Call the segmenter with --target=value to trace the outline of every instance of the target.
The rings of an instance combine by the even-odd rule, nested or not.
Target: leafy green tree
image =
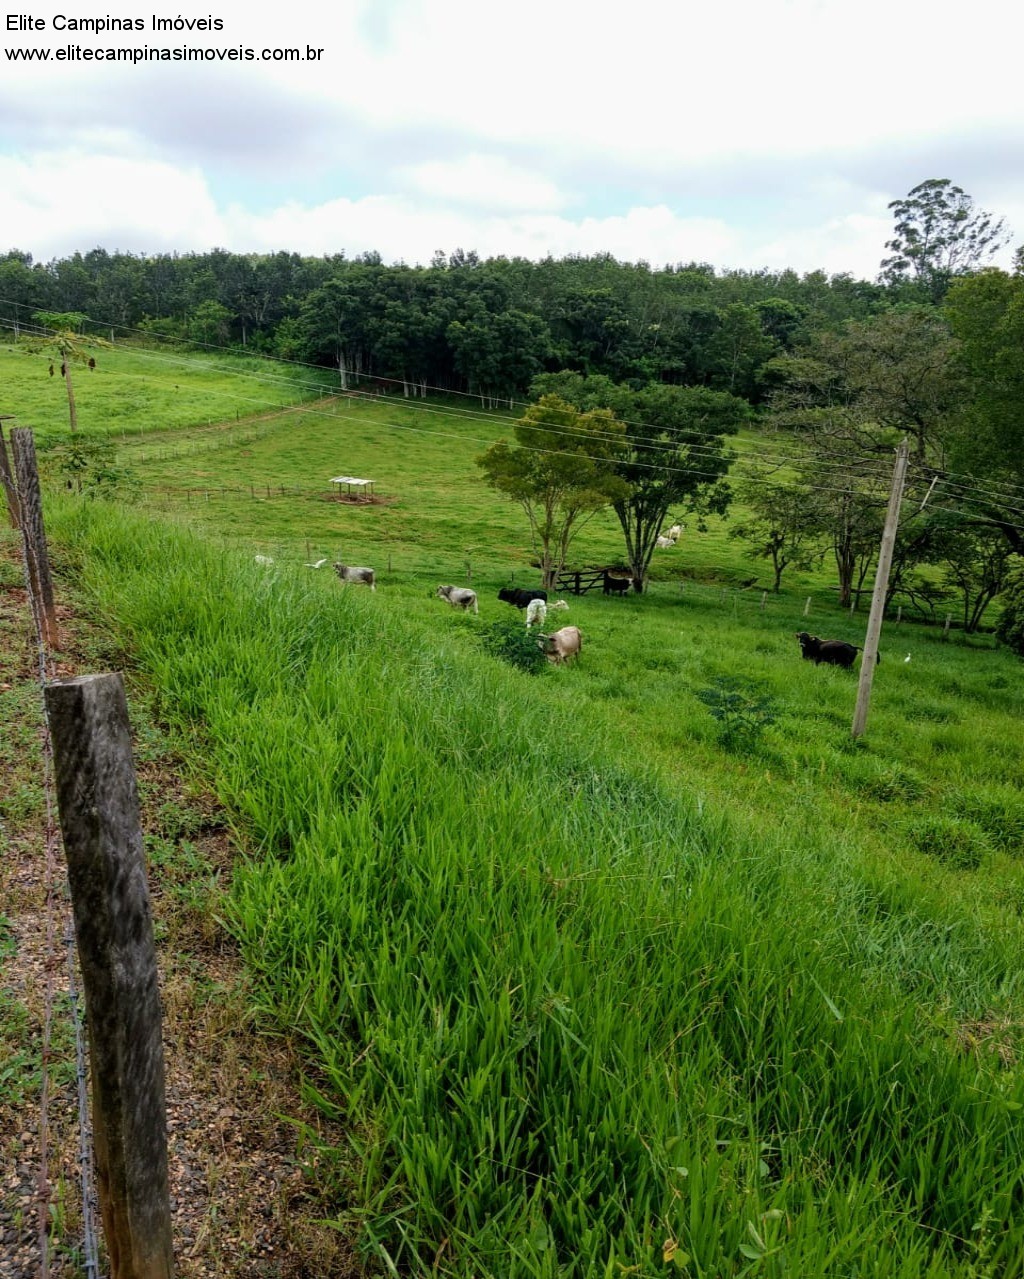
[[[542,370],[544,360],[550,352],[551,340],[546,324],[536,316],[513,309],[496,314],[490,313],[479,303],[468,317],[451,322],[447,328],[447,338],[452,348],[456,370],[466,379],[468,389],[494,408],[499,400],[510,399],[525,392],[532,378]]]
[[[906,434],[913,442],[912,455],[917,462],[941,463],[947,429],[961,402],[962,386],[953,364],[955,343],[943,317],[930,307],[908,304],[861,321],[849,321],[840,332],[822,331],[812,335],[797,352],[772,360],[770,372],[776,387],[770,400],[773,422],[828,440],[833,448],[844,446],[860,452],[888,452],[894,442]]]
[[[954,278],[975,269],[1008,241],[1003,220],[975,208],[972,198],[948,179],[929,179],[912,189],[907,196],[889,204],[895,219],[894,237],[885,246],[892,254],[882,262],[881,280],[893,286],[912,281],[920,285],[925,296],[934,302],[940,302]]]
[[[990,525],[960,516],[947,536],[942,558],[944,582],[959,593],[962,603],[962,617],[965,634],[977,631],[988,605],[1003,591],[1011,565],[1011,551],[1001,533]]]
[[[1024,561],[1017,558],[1008,573],[1003,599],[1003,608],[996,629],[997,636],[1020,656],[1024,658]]]
[[[1018,250],[1014,275],[991,268],[956,283],[947,297],[945,312],[959,345],[956,360],[966,385],[966,397],[951,432],[948,453],[950,472],[947,487],[971,512],[999,528],[1013,552],[1024,555],[1024,525],[1019,494],[1024,490],[1024,259],[1024,250]]]
[[[10,326],[16,339],[20,336],[20,328],[34,309],[45,304],[45,293],[48,278],[40,268],[33,267],[31,255],[17,251],[13,251],[0,258],[0,319]]]
[[[814,494],[802,485],[771,480],[764,474],[754,473],[737,487],[737,496],[748,513],[744,520],[730,529],[730,537],[746,540],[753,558],[770,560],[773,571],[773,592],[779,593],[783,573],[788,566],[808,568],[814,560],[820,531],[815,520]]]
[[[231,311],[221,303],[213,300],[206,300],[198,304],[193,311],[188,323],[188,335],[190,340],[198,344],[210,346],[223,346],[229,341],[231,328]]]
[[[552,588],[564,567],[572,540],[595,514],[626,495],[628,485],[614,473],[616,462],[623,452],[625,429],[609,410],[580,411],[555,395],[545,395],[514,425],[515,445],[500,439],[476,460],[490,486],[521,505],[528,519],[535,550],[539,556],[544,588]]]
[[[694,513],[699,516],[725,511],[730,493],[724,479],[733,460],[725,442],[751,414],[749,405],[736,397],[702,387],[678,387],[653,383],[637,392],[602,375],[591,376],[566,371],[538,376],[532,385],[532,394],[557,393],[583,411],[607,407],[625,422],[625,452],[616,469],[628,488],[613,504],[623,532],[634,591],[642,593],[657,540],[670,511]]]
[[[717,328],[704,347],[704,361],[713,387],[752,399],[756,395],[758,373],[762,367],[780,348],[762,325],[762,317],[756,308],[740,303],[732,303],[719,313]]]

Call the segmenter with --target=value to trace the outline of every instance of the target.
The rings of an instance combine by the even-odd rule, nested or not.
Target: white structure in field
[[[333,477],[330,482],[338,487],[339,495],[343,486],[345,486],[347,494],[351,496],[353,488],[372,494],[375,480],[348,476]]]

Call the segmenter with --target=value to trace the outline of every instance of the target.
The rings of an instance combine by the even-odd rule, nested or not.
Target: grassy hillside
[[[81,432],[112,436],[225,423],[256,417],[290,404],[318,397],[331,380],[325,371],[257,359],[121,344],[111,347],[85,347],[97,362],[94,370],[72,363],[72,377]],[[0,346],[0,387],[4,388],[0,412],[16,416],[17,425],[34,428],[43,437],[59,437],[69,434],[68,400],[64,380],[60,375],[59,362],[33,348],[28,339],[17,343],[9,340]],[[56,364],[53,377],[48,372],[51,363]]]
[[[411,520],[400,543],[405,562],[373,595],[301,567],[300,532],[277,523],[279,504],[237,500],[232,510],[261,512],[264,543],[292,552],[269,570],[193,532],[86,503],[53,507],[53,528],[93,598],[159,689],[165,715],[188,739],[235,817],[248,854],[237,873],[230,909],[268,1016],[307,1037],[328,1105],[347,1117],[352,1143],[323,1174],[337,1178],[338,1217],[388,1269],[467,1276],[724,1275],[1013,1276],[1023,1273],[1024,1079],[1020,1069],[1024,815],[1020,663],[999,651],[941,643],[934,633],[887,632],[867,743],[849,740],[855,675],[799,661],[800,598],[776,601],[665,581],[644,599],[570,601],[586,641],[579,667],[526,676],[483,654],[479,632],[507,610],[492,597],[508,566],[502,531],[510,511],[480,494],[482,617],[458,617],[429,595],[444,538],[475,524],[454,482],[444,521]],[[698,695],[728,676],[771,700],[777,721],[746,742],[726,739]],[[346,440],[346,459],[382,461],[391,430],[368,414]],[[371,564],[388,543],[354,521],[380,507],[331,512]],[[440,492],[463,465],[449,448],[416,488]],[[856,639],[856,619],[830,614],[823,630]],[[205,527],[246,538],[202,505]],[[386,476],[413,459],[388,450]],[[284,453],[280,431],[259,442]]]
[[[1024,1274],[1024,1094],[1021,973],[1024,969],[1024,684],[1019,661],[985,640],[943,642],[938,629],[886,623],[866,740],[849,738],[857,674],[800,661],[796,629],[861,642],[865,618],[836,610],[828,566],[786,578],[784,593],[763,603],[757,569],[721,521],[689,525],[677,548],[658,553],[645,597],[568,599],[585,644],[579,664],[529,677],[485,653],[487,628],[518,615],[495,599],[500,585],[536,583],[523,513],[484,487],[473,460],[510,422],[456,400],[422,405],[334,396],[248,421],[245,406],[271,389],[209,363],[207,393],[150,400],[116,446],[141,484],[135,513],[66,497],[49,499],[50,530],[60,557],[154,686],[162,709],[235,819],[242,851],[227,911],[254,973],[257,1006],[270,1022],[304,1037],[323,1106],[344,1119],[351,1139],[320,1163],[337,1205],[335,1221],[389,1272],[461,1276],[848,1275],[976,1279]],[[603,514],[579,538],[575,563],[608,563],[622,555],[617,522]],[[324,555],[377,568],[375,595],[304,566]],[[328,481],[341,473],[373,477],[379,502],[338,503]],[[479,618],[453,613],[433,591],[471,578],[482,600]],[[736,442],[745,454],[767,446],[751,434]],[[105,383],[84,373],[83,401]],[[200,415],[218,385],[218,417]]]

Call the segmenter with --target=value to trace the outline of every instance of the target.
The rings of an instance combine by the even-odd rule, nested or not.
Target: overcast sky
[[[887,205],[926,178],[949,178],[1008,224],[1014,246],[1024,241],[1024,115],[1016,8],[1006,0],[764,0],[633,0],[615,5],[573,0],[334,0],[329,6],[289,0],[254,13],[251,4],[214,0],[204,9],[95,3],[4,0],[0,25],[0,252],[16,247],[41,260],[95,247],[145,253],[211,249],[355,254],[376,249],[386,261],[428,262],[436,249],[475,248],[482,256],[608,253],[657,265],[699,259],[721,267],[819,269],[874,279],[893,223]],[[86,50],[168,48],[253,49],[256,61],[153,62],[55,61],[68,46]],[[144,31],[56,31],[71,18],[142,17]],[[220,21],[222,30],[153,33],[152,15]],[[322,49],[316,61],[264,62],[263,49]],[[49,49],[50,62],[10,60],[11,50]],[[19,15],[45,20],[44,30],[17,30]]]

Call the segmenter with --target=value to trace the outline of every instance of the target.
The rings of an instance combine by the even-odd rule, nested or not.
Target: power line
[[[811,463],[819,469],[830,469],[847,475],[852,471],[871,477],[869,468],[881,466],[885,454],[850,455],[824,450],[799,455],[765,452],[750,441],[751,452],[746,455],[777,469],[784,467],[801,467]],[[650,439],[624,438],[617,433],[596,431],[592,434],[553,424],[541,423],[544,429],[567,439],[606,439],[673,455],[685,450],[687,454],[704,455],[710,458],[728,457],[728,450],[743,442],[721,435],[722,447],[718,448],[690,442],[681,445]],[[411,406],[418,412],[444,417],[454,417],[472,422],[509,422],[507,417],[450,407],[440,408],[418,403]],[[1024,516],[1024,509],[985,489],[959,484],[958,500],[971,501],[980,506],[991,505],[994,497],[1011,514]],[[137,360],[149,359],[209,372],[210,366],[204,362],[150,351],[121,347],[121,354]],[[699,469],[695,467],[675,467],[663,463],[629,459],[628,465],[671,474],[690,474],[709,480],[724,477],[724,472]],[[278,378],[230,368],[216,371],[235,377],[260,383],[277,382],[293,390],[297,387],[324,390],[320,383],[304,383],[291,378]],[[224,391],[212,390],[208,393],[265,408],[272,405],[271,401]],[[837,486],[802,484],[803,491],[855,495],[859,490]],[[530,448],[527,451],[574,457],[604,463],[609,460],[575,450],[568,452]],[[467,439],[444,432],[433,432],[386,420],[380,425],[445,438]],[[376,400],[371,394],[359,391],[335,392],[364,402]],[[290,412],[322,417],[322,410],[299,406],[288,406]],[[331,417],[358,423],[361,419],[331,411]],[[259,359],[272,359],[285,364],[302,364],[260,354]],[[747,475],[746,482],[767,484],[771,482]],[[655,424],[637,421],[634,425],[660,430]],[[467,437],[485,446],[493,442],[479,437]],[[739,460],[745,455],[735,452],[732,460]],[[11,327],[9,322],[0,321],[0,327]],[[399,383],[400,379],[376,379]],[[445,394],[443,388],[430,388]],[[972,498],[971,493],[978,493],[980,497]],[[139,375],[123,374],[126,378]]]

